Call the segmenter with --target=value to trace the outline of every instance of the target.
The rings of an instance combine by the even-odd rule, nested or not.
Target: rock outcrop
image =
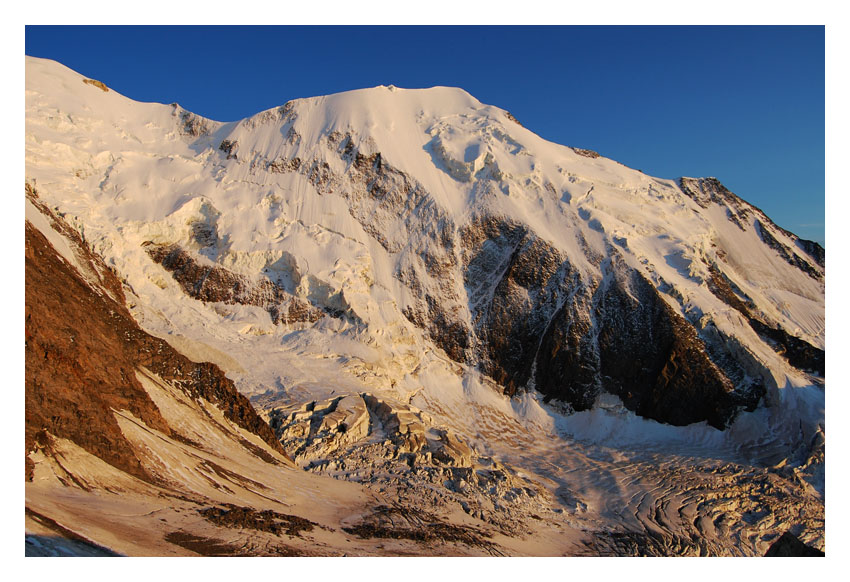
[[[717,428],[724,428],[739,408],[754,408],[762,394],[746,385],[740,392],[712,360],[694,327],[663,300],[654,286],[638,272],[626,266],[613,248],[611,258],[600,263],[603,280],[585,280],[561,253],[519,224],[489,216],[464,229],[465,278],[476,325],[473,343],[479,347],[481,369],[513,394],[530,383],[547,398],[565,402],[573,411],[590,409],[601,390],[618,395],[628,408],[646,417],[672,424],[683,425],[705,420]],[[452,344],[446,353],[457,351]]]
[[[707,281],[707,286],[714,295],[739,312],[746,318],[753,330],[778,352],[783,355],[792,366],[805,371],[816,373],[823,376],[825,372],[825,351],[815,347],[800,338],[795,337],[778,327],[768,324],[762,317],[757,314],[751,301],[742,299],[734,290],[729,280],[715,266],[711,266],[710,275]]]
[[[824,552],[803,543],[795,536],[789,532],[785,532],[773,543],[765,554],[765,557],[825,557]]]
[[[251,305],[260,307],[268,312],[273,323],[314,322],[328,315],[339,317],[341,313],[322,310],[284,290],[283,288],[267,279],[252,280],[245,276],[234,273],[218,265],[202,263],[188,252],[176,245],[163,245],[147,242],[143,244],[150,258],[171,273],[173,278],[190,297],[206,302],[222,302],[228,304]]]

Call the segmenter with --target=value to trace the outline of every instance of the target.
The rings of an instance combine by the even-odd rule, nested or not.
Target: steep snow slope
[[[421,90],[380,87],[296,101],[235,123],[205,120],[174,105],[140,104],[92,84],[55,62],[27,59],[27,177],[123,278],[132,314],[149,333],[175,339],[186,353],[216,362],[265,411],[295,410],[306,403],[368,392],[427,411],[434,426],[451,428],[479,454],[510,461],[558,490],[585,460],[555,452],[569,438],[620,451],[638,447],[672,455],[671,463],[687,464],[691,456],[773,463],[786,459],[820,487],[817,465],[806,464],[823,432],[823,251],[774,226],[767,217],[711,180],[659,180],[590,152],[549,143],[522,127],[506,111],[482,104],[462,90],[443,87]],[[579,501],[603,522],[622,512]],[[592,497],[610,488],[593,483],[592,470],[582,488]],[[732,545],[748,554],[761,544],[741,538]],[[689,427],[674,428],[634,416],[649,418]],[[621,471],[614,460],[603,471]]]

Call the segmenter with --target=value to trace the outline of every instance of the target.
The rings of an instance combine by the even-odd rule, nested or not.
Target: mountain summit
[[[431,499],[431,507],[461,507],[469,518],[507,529],[527,520],[545,498],[593,521],[620,525],[628,532],[655,531],[637,507],[634,520],[618,521],[635,496],[599,504],[600,483],[590,476],[580,487],[567,476],[595,452],[563,452],[564,442],[616,449],[636,463],[647,450],[674,456],[679,468],[705,456],[759,466],[785,461],[798,469],[784,477],[800,485],[806,508],[823,503],[824,249],[783,229],[713,178],[656,179],[585,149],[553,144],[523,127],[511,114],[455,88],[405,89],[387,86],[297,100],[234,123],[215,122],[173,105],[136,103],[53,62],[27,58],[27,185],[120,277],[127,307],[140,328],[197,361],[212,360],[259,410],[290,457],[306,469],[352,481],[368,465],[373,485],[381,479],[375,459],[404,460],[411,472],[449,471],[453,499]],[[664,529],[660,547],[642,540],[638,553],[764,553],[772,539],[733,542],[694,523]],[[499,487],[466,488],[475,475],[492,477],[507,462],[514,489],[540,492],[540,498],[491,499]],[[625,538],[596,537],[597,552],[625,553]],[[139,449],[131,466],[137,475],[156,473],[156,463]],[[478,533],[467,538],[451,530],[477,549],[494,547]],[[793,509],[771,498],[762,501],[777,515]],[[713,467],[701,484],[724,482]],[[611,459],[605,471],[619,475],[624,466]],[[806,542],[821,540],[815,518]],[[703,546],[682,542],[692,534],[708,540]],[[753,480],[751,469],[740,469],[735,478]]]

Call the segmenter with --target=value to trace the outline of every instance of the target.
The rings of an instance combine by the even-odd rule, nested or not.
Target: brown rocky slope
[[[176,351],[164,340],[151,336],[139,328],[125,306],[121,284],[115,275],[63,220],[39,202],[34,190],[27,188],[27,197],[48,219],[54,229],[70,241],[80,269],[74,267],[58,254],[44,235],[27,220],[26,227],[25,315],[26,455],[39,444],[48,445],[48,435],[68,439],[117,468],[148,481],[155,480],[141,465],[132,448],[123,436],[114,415],[114,411],[127,410],[149,426],[178,439],[136,377],[136,370],[143,367],[179,387],[193,399],[204,399],[220,409],[228,420],[258,435],[275,451],[284,452],[268,426],[218,367],[209,363],[195,363]],[[27,479],[32,477],[32,464],[27,456]]]

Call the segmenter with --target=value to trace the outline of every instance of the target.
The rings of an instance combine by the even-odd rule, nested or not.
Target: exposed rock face
[[[229,140],[224,140],[219,144],[219,149],[226,154],[228,160],[231,159],[237,158],[238,142]]]
[[[754,318],[750,318],[749,322],[753,329],[773,347],[775,351],[783,355],[792,366],[808,372],[814,372],[822,376],[825,374],[825,351],[815,347],[803,340],[795,337],[780,329],[772,327]]]
[[[770,227],[761,221],[757,219],[755,223],[760,237],[765,244],[777,251],[786,262],[806,273],[811,277],[817,279],[823,278],[819,271],[812,266],[809,261],[804,259],[794,252],[792,248],[781,243],[770,231]],[[823,252],[817,252],[816,248],[813,249],[816,262],[820,258],[820,265],[823,266]]]
[[[715,178],[692,178],[682,177],[679,182],[683,192],[690,197],[703,208],[707,208],[713,203],[726,208],[728,219],[734,223],[742,230],[747,230],[746,226],[753,211],[757,210],[734,194]]]
[[[789,532],[785,532],[773,543],[765,554],[766,557],[824,557],[825,553],[802,542]]]
[[[515,393],[529,381],[540,338],[553,314],[558,309],[558,297],[568,294],[570,265],[561,254],[518,223],[492,217],[486,217],[461,230],[466,267],[463,278],[469,294],[478,342],[482,370],[504,386],[509,394]],[[498,280],[494,288],[489,287]]]
[[[712,265],[711,276],[707,282],[709,289],[719,298],[745,316],[753,330],[769,343],[777,352],[785,356],[789,363],[799,369],[824,375],[825,371],[825,352],[775,326],[771,326],[754,314],[752,302],[742,300],[733,289],[729,281],[716,267]]]
[[[682,425],[705,420],[717,428],[723,428],[733,416],[737,406],[755,406],[761,394],[737,394],[733,385],[721,370],[709,359],[702,341],[692,326],[672,309],[640,274],[612,262],[610,276],[592,292],[581,287],[554,317],[543,337],[537,359],[536,387],[548,397],[566,401],[576,410],[589,409],[600,390],[619,395],[626,407],[643,416],[671,424]]]
[[[597,305],[599,332],[598,337],[600,373],[608,391],[618,395],[627,407],[643,416],[671,424],[682,425],[705,420],[714,427],[722,429],[733,416],[739,404],[754,407],[761,395],[748,396],[735,394],[733,385],[718,367],[710,361],[702,341],[691,324],[675,312],[643,277],[633,271],[627,273],[617,270],[606,290],[604,286]]]
[[[83,82],[98,88],[105,92],[109,91],[108,87],[102,82],[97,80],[91,79],[84,79]]]
[[[249,507],[238,506],[224,503],[222,507],[209,507],[198,511],[204,518],[218,525],[234,528],[255,530],[269,532],[279,536],[283,534],[291,536],[299,536],[301,532],[313,530],[316,524],[306,519],[269,510],[258,511]]]
[[[599,153],[593,150],[586,149],[574,147],[571,147],[572,150],[579,155],[590,158],[594,159],[600,157]]]
[[[215,123],[211,121],[186,110],[181,107],[176,103],[171,104],[173,110],[172,115],[179,116],[182,123],[181,132],[182,134],[191,138],[195,138],[209,134],[214,130]]]
[[[466,264],[465,279],[473,313],[482,369],[513,394],[530,382],[548,399],[562,400],[574,410],[588,410],[602,390],[618,395],[628,408],[648,418],[679,425],[707,420],[713,427],[724,428],[740,406],[753,408],[762,394],[758,392],[739,394],[724,373],[711,361],[693,326],[678,314],[660,297],[657,290],[641,275],[625,266],[612,249],[612,259],[600,265],[609,274],[604,281],[585,281],[562,254],[521,225],[489,216],[462,230]]]
[[[416,326],[426,330],[431,340],[442,349],[455,361],[463,362],[467,360],[466,351],[469,346],[469,331],[465,324],[457,320],[441,306],[438,298],[426,293],[424,297],[424,307],[406,307],[403,312],[406,318]]]
[[[187,252],[176,245],[159,245],[149,242],[144,245],[150,257],[169,271],[188,296],[206,302],[221,302],[232,304],[252,305],[261,307],[269,313],[274,324],[304,321],[313,322],[325,317],[328,313],[289,293],[279,286],[266,279],[252,281],[246,277],[231,272],[221,266],[200,264]]]
[[[127,410],[151,426],[170,433],[157,408],[135,379],[136,351],[141,346],[129,345],[124,334],[132,328],[123,306],[95,291],[79,278],[57,254],[43,235],[27,222],[26,227],[26,316],[25,339],[26,371],[26,454],[38,444],[50,447],[48,433],[69,439],[116,467],[140,478],[149,478],[124,438],[110,410]],[[27,475],[31,478],[28,458]]]
[[[137,379],[136,370],[144,368],[179,387],[193,398],[201,398],[217,406],[230,421],[258,435],[276,451],[284,452],[270,429],[219,368],[209,363],[194,363],[174,350],[169,344],[142,331],[126,309],[121,285],[117,278],[64,222],[39,203],[33,190],[28,189],[28,197],[51,222],[57,231],[70,239],[78,262],[89,275],[85,280],[78,270],[58,255],[44,235],[27,221],[26,226],[26,317],[25,340],[26,368],[26,454],[36,446],[50,447],[52,437],[66,438],[121,470],[143,479],[151,480],[122,434],[112,411],[126,410],[149,426],[177,438]]]
[[[812,241],[798,238],[797,243],[821,268],[825,267],[825,251],[819,243]]]

